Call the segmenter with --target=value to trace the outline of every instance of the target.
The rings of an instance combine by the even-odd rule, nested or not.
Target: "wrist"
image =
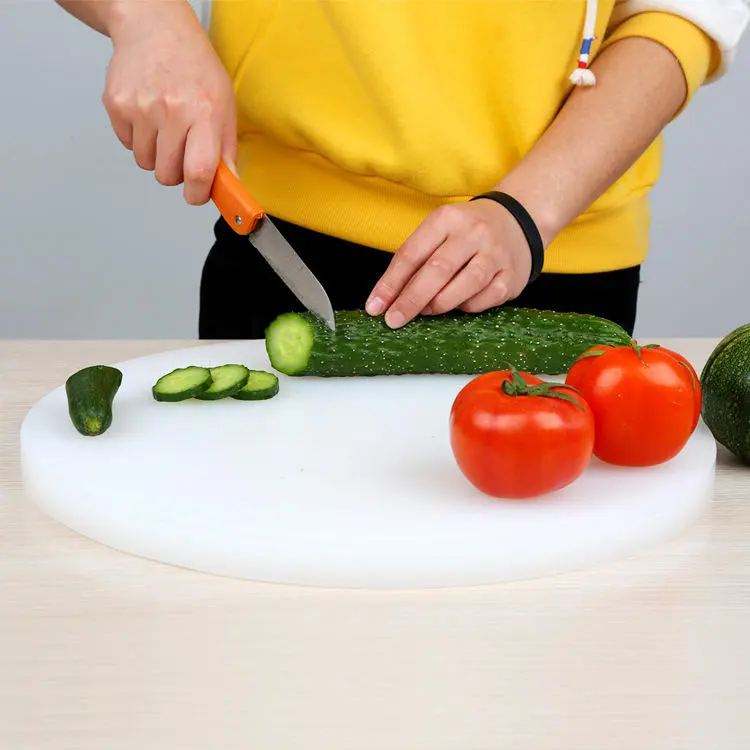
[[[105,0],[102,4],[105,8],[103,22],[112,41],[116,43],[118,39],[132,34],[139,35],[157,19],[166,15],[171,20],[177,17],[183,17],[186,13],[193,13],[189,0]]]
[[[531,257],[531,264],[529,276],[527,283],[535,281],[543,270],[545,251],[545,245],[536,222],[523,205],[509,193],[501,191],[490,191],[474,197],[472,200],[489,200],[497,203],[503,207],[516,221],[525,238]]]
[[[501,180],[493,189],[510,195],[518,201],[526,210],[534,221],[541,237],[545,250],[573,217],[567,218],[563,204],[560,198],[559,187],[547,177],[524,174],[520,169],[511,173]]]

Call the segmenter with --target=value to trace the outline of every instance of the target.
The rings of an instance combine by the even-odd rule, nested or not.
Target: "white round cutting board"
[[[449,445],[448,418],[452,401],[469,376],[412,376],[332,379],[280,377],[280,393],[269,401],[154,402],[150,387],[163,373],[192,364],[244,363],[252,368],[271,370],[262,340],[191,347],[118,363],[124,379],[115,400],[113,425],[100,437],[81,437],[70,422],[63,385],[45,396],[26,416],[20,434],[23,478],[28,495],[54,519],[84,535],[121,551],[201,571],[262,581],[334,587],[405,588],[486,584],[546,575],[595,565],[673,536],[697,518],[713,498],[716,444],[702,422],[680,455],[661,466],[642,469],[619,468],[594,460],[581,478],[563,490],[530,501],[497,500],[481,494],[460,474]]]

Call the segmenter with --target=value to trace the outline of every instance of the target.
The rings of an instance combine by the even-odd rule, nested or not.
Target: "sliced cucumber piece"
[[[257,370],[250,370],[246,385],[233,395],[233,398],[240,400],[262,400],[269,399],[276,395],[279,391],[279,382],[277,376],[269,372]]]
[[[246,366],[238,364],[226,364],[210,369],[210,374],[213,382],[208,389],[196,395],[195,398],[202,400],[218,400],[232,396],[242,389],[248,379],[250,371]]]
[[[93,365],[85,368],[71,375],[66,382],[66,392],[70,417],[78,432],[86,436],[95,436],[104,433],[111,426],[113,417],[113,402],[122,382],[122,373],[119,369],[105,365]]]
[[[266,331],[266,346],[272,366],[278,371],[288,375],[295,375],[306,372],[314,349],[319,345],[318,338],[323,338],[316,329],[311,319],[307,316],[294,313],[282,313],[271,322]],[[323,347],[329,346],[334,339],[327,339]]]
[[[163,402],[177,402],[192,398],[206,391],[212,385],[212,377],[209,369],[198,366],[190,366],[183,368],[178,368],[158,379],[152,389],[154,399]]]

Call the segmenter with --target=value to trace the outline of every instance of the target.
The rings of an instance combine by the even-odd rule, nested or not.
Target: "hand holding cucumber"
[[[477,200],[465,203],[443,205],[429,215],[395,254],[387,270],[373,290],[365,308],[372,315],[385,314],[385,321],[391,328],[399,328],[419,314],[442,314],[457,308],[469,313],[477,313],[502,304],[518,296],[529,281],[531,260],[528,242],[519,224],[508,210],[491,200]]]
[[[153,172],[162,185],[175,186],[184,183],[184,197],[189,204],[201,205],[209,201],[212,182],[221,158],[233,169],[236,159],[237,143],[234,96],[230,78],[213,48],[191,6],[186,2],[123,2],[108,18],[108,30],[113,42],[113,54],[107,75],[103,101],[117,136],[124,146],[133,152],[136,161],[141,168]]]

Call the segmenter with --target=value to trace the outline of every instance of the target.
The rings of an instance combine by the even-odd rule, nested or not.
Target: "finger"
[[[192,205],[204,205],[210,198],[212,185],[221,156],[221,129],[214,120],[198,120],[190,129],[187,134],[183,169],[184,181],[184,195],[186,202]]]
[[[443,289],[477,252],[477,248],[460,236],[450,236],[426,261],[395,299],[386,313],[385,320],[390,327],[397,328],[408,322],[421,312],[436,295]]]
[[[380,315],[390,306],[409,281],[425,262],[448,237],[449,229],[440,212],[434,212],[414,231],[394,255],[387,269],[372,291],[366,305],[367,312],[372,315]]]
[[[133,135],[132,118],[127,114],[128,106],[128,98],[115,92],[108,79],[101,98],[104,107],[109,117],[114,133],[118,139],[126,149],[132,150],[133,146]]]
[[[503,304],[511,298],[509,291],[509,273],[504,270],[497,273],[492,279],[480,292],[467,299],[458,306],[466,313],[477,313]]]
[[[177,186],[183,181],[183,166],[186,138],[187,134],[184,122],[174,121],[159,130],[156,141],[155,177],[160,184],[167,186]]]
[[[133,154],[138,165],[144,170],[151,171],[155,170],[156,158],[156,152],[157,130],[154,124],[146,118],[138,118],[133,124],[133,133],[132,137],[133,145]]]
[[[110,121],[115,135],[125,148],[132,151],[133,149],[133,129],[130,120],[116,112],[110,113]]]
[[[440,314],[445,313],[458,307],[469,299],[481,293],[491,282],[497,271],[497,262],[493,260],[491,255],[484,253],[477,253],[461,271],[440,291],[436,295],[427,307],[426,314]]]
[[[238,142],[236,116],[236,109],[234,103],[234,99],[232,99],[232,104],[226,120],[222,134],[222,158],[229,168],[238,176],[237,170],[238,150]]]

